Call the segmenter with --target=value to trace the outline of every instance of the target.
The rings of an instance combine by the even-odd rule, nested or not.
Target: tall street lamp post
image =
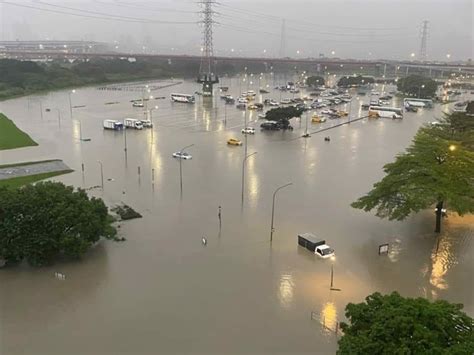
[[[103,165],[101,161],[98,161],[99,165],[100,165],[101,177],[101,187],[103,191],[104,188],[104,184],[103,169]]]
[[[292,185],[292,183],[288,183],[286,184],[281,186],[276,189],[273,194],[272,210],[271,221],[271,229],[270,238],[270,242],[272,242],[274,229],[274,216],[275,200],[276,194],[282,189],[291,185]]]
[[[74,89],[72,91],[68,92],[69,104],[70,111],[70,115],[71,119],[73,118],[72,101],[71,94],[73,94],[77,91]]]
[[[195,145],[193,144],[186,146],[181,149],[180,152],[179,164],[180,168],[180,191],[182,195],[183,189],[182,172],[182,162],[183,158],[182,157],[182,153],[187,149]]]

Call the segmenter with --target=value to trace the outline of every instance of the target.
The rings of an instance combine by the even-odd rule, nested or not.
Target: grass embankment
[[[12,149],[33,146],[39,145],[34,141],[25,133],[16,127],[14,123],[4,115],[0,113],[0,150]]]
[[[40,63],[7,59],[0,59],[0,100],[49,91],[69,88],[128,81],[167,78],[174,75],[174,71],[170,69],[169,64],[161,62],[154,62],[144,61],[130,62],[126,60],[115,59],[105,60],[99,59],[87,62],[80,62],[68,64],[62,62]]]
[[[39,174],[27,176],[18,177],[4,180],[0,180],[0,187],[17,188],[29,184],[52,177],[61,175],[69,173],[74,170],[65,170],[61,171],[51,172]]]

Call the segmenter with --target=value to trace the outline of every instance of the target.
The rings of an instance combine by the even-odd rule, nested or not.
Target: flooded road
[[[434,233],[434,214],[427,210],[402,222],[389,222],[348,206],[383,176],[382,166],[407,147],[419,126],[441,116],[446,106],[436,105],[434,109],[405,114],[404,120],[363,120],[302,139],[306,120],[293,120],[294,132],[260,132],[248,137],[248,153],[259,152],[247,160],[245,200],[241,206],[241,178],[244,147],[226,146],[227,138],[242,138],[245,114],[231,105],[226,107],[218,95],[208,102],[198,95],[195,106],[169,102],[170,92],[190,94],[201,88],[196,83],[188,82],[150,92],[153,96],[167,98],[150,101],[149,105],[160,107],[153,111],[154,130],[127,131],[127,156],[124,152],[125,134],[101,129],[103,119],[143,118],[143,108],[134,108],[129,100],[142,98],[141,90],[118,91],[83,88],[70,95],[74,112],[71,120],[68,91],[1,102],[0,109],[37,142],[40,146],[0,152],[0,164],[45,159],[61,159],[76,172],[52,179],[85,188],[111,205],[124,201],[145,217],[122,224],[118,234],[128,240],[123,243],[104,242],[94,249],[80,262],[64,263],[41,269],[22,267],[0,271],[0,349],[2,354],[267,354],[332,354],[337,348],[336,324],[344,319],[344,306],[349,302],[361,302],[369,293],[397,290],[404,296],[420,296],[465,304],[465,311],[473,316],[474,219],[449,217],[439,238]],[[331,261],[320,259],[297,245],[297,233],[312,232],[335,248],[334,287],[341,291],[330,291]],[[189,144],[193,160],[182,161],[184,195],[180,195],[179,162],[170,155]],[[273,190],[289,182],[294,184],[277,193],[273,241],[269,242]],[[234,79],[222,81],[234,98],[247,89]],[[351,104],[352,118],[367,113],[358,109],[370,97],[362,95]],[[342,122],[346,118],[309,125],[312,131]],[[378,245],[390,242],[390,255],[378,256]],[[103,164],[105,185],[103,191],[97,187],[101,182],[99,161]],[[258,127],[256,111],[247,116],[251,126]],[[266,97],[280,100],[280,92],[271,91]],[[222,206],[222,227],[219,231],[218,206]],[[55,271],[65,275],[64,281],[55,277]],[[40,114],[40,104],[51,111]],[[284,92],[282,98],[294,96]]]

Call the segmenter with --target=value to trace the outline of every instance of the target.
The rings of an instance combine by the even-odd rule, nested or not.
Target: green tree
[[[411,213],[436,206],[436,232],[440,232],[443,207],[448,204],[450,209],[461,215],[474,212],[474,153],[465,147],[461,141],[448,140],[444,137],[440,136],[434,128],[421,128],[415,137],[412,144],[405,153],[397,156],[394,162],[384,166],[385,176],[381,181],[374,184],[374,188],[366,195],[352,203],[352,207],[369,211],[376,208],[376,215],[382,218],[401,220],[405,219]]]
[[[293,106],[290,106],[286,107],[280,107],[272,109],[267,112],[265,117],[267,120],[280,122],[284,128],[289,126],[289,120],[294,117],[301,117],[303,110],[297,109],[297,108]]]
[[[408,95],[413,96],[424,98],[427,97],[433,97],[435,94],[437,89],[437,85],[436,81],[426,77],[418,75],[409,75],[408,77],[402,78],[397,81],[397,89],[401,92]]]
[[[423,298],[405,298],[394,292],[389,295],[383,295],[376,293],[369,295],[363,303],[357,304],[348,303],[345,314],[350,323],[340,323],[344,334],[338,343],[339,348],[337,353],[341,355],[348,354],[354,355],[361,354],[460,354],[472,354],[474,350],[473,319],[460,310],[464,307],[459,304],[452,304],[443,300],[431,302]]]
[[[319,76],[311,76],[307,78],[306,82],[308,86],[312,87],[316,87],[320,86],[325,85],[325,80],[323,77]]]
[[[337,86],[342,87],[346,87],[359,86],[373,83],[376,81],[373,77],[357,75],[358,76],[344,76],[340,78],[337,84]]]
[[[74,191],[73,187],[68,187],[61,183],[45,182],[16,189],[0,188],[0,206],[2,206],[0,213],[0,258],[8,264],[18,263],[25,260],[32,265],[39,266],[51,263],[58,257],[63,255],[70,258],[77,258],[81,256],[95,243],[99,241],[101,237],[114,238],[116,233],[115,228],[111,226],[112,220],[104,203],[101,199],[89,198],[84,190]]]

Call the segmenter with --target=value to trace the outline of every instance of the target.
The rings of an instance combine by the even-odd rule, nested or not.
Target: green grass
[[[12,149],[33,146],[39,145],[34,141],[25,133],[16,127],[14,123],[4,115],[0,113],[0,150]]]
[[[51,160],[34,161],[28,162],[14,163],[10,164],[0,165],[0,169],[4,168],[13,167],[18,167],[22,166],[39,164],[44,163],[52,162],[57,161],[62,161],[59,159],[49,159]]]
[[[29,184],[52,177],[61,175],[69,173],[74,170],[64,170],[62,171],[51,172],[39,174],[12,178],[10,179],[0,180],[0,187],[17,188]]]

